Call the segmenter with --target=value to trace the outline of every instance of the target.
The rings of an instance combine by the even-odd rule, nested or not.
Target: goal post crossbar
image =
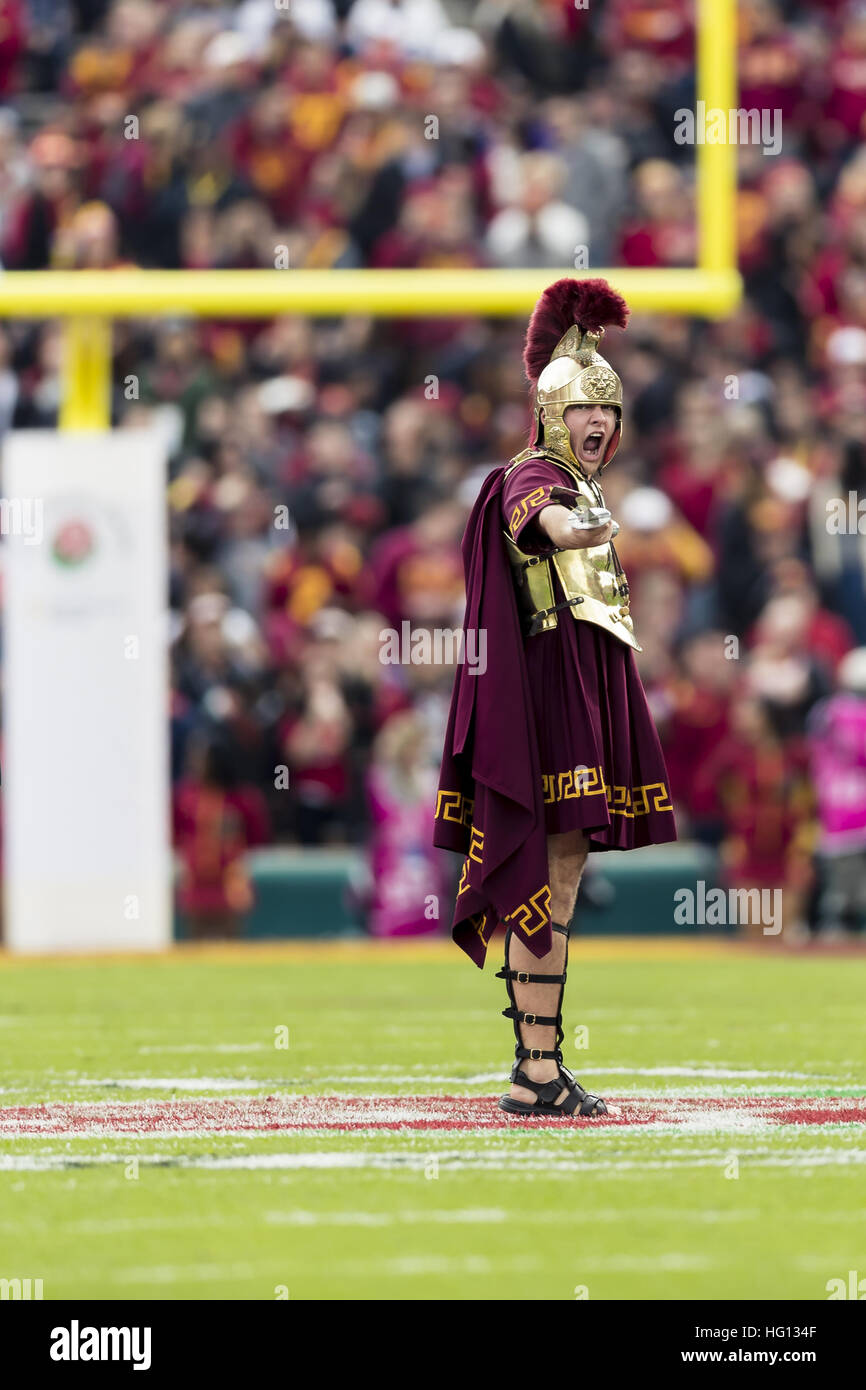
[[[566,267],[527,270],[483,269],[209,270],[205,271],[129,270],[9,272],[0,276],[0,315],[11,318],[142,318],[188,314],[229,319],[269,318],[283,314],[335,317],[356,314],[401,318],[476,316],[527,316],[546,287],[560,276],[592,275],[607,278],[636,312],[699,314],[714,318],[730,312],[741,296],[740,278],[736,270],[607,268],[582,270]]]

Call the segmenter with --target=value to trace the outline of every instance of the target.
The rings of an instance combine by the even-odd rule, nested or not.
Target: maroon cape
[[[486,657],[486,668],[478,674],[467,664],[458,666],[448,724],[436,809],[434,844],[465,855],[452,928],[454,939],[480,967],[497,923],[508,923],[536,956],[545,956],[551,947],[550,902],[547,835],[581,829],[592,851],[623,850],[676,840],[676,826],[664,758],[631,648],[589,622],[565,621],[546,634],[524,639],[503,536],[506,516],[518,544],[537,553],[543,544],[532,516],[545,505],[551,486],[562,481],[556,466],[544,460],[528,460],[504,479],[505,469],[496,467],[486,478],[467,525],[463,546],[467,596],[465,648]]]
[[[490,938],[499,922],[507,923],[538,958],[551,950],[550,895],[542,779],[521,626],[509,563],[503,542],[502,491],[505,468],[497,466],[486,478],[468,521],[462,545],[467,598],[464,628],[467,649],[486,653],[486,669],[479,675],[467,664],[458,665],[449,716],[436,808],[434,844],[466,855],[451,929],[454,939],[481,968]]]

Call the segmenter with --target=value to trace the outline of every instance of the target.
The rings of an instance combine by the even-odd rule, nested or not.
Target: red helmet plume
[[[562,337],[572,325],[577,324],[585,331],[594,331],[611,325],[624,328],[630,312],[624,299],[603,278],[579,279],[565,277],[545,289],[533,312],[527,330],[523,358],[527,376],[531,383],[536,382]]]

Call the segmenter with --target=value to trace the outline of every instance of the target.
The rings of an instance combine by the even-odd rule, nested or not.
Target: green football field
[[[301,944],[184,948],[159,958],[36,962],[0,957],[0,1279],[42,1280],[43,1298],[202,1299],[828,1299],[828,1281],[866,1275],[866,957],[698,942],[591,940],[573,943],[566,1011],[566,1060],[583,1082],[618,1106],[608,1122],[525,1122],[496,1110],[514,1047],[502,982],[479,972],[451,945]]]

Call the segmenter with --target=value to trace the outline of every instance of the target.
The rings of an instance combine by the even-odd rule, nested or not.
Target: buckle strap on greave
[[[545,1016],[520,1010],[515,1007],[511,1007],[502,1011],[502,1015],[507,1018],[532,1025],[553,1026],[558,1024],[560,1016]]]
[[[559,975],[541,975],[527,972],[512,970],[505,967],[496,972],[495,978],[501,978],[507,981],[515,980],[521,983],[559,983],[564,985],[566,981],[566,973]]]

